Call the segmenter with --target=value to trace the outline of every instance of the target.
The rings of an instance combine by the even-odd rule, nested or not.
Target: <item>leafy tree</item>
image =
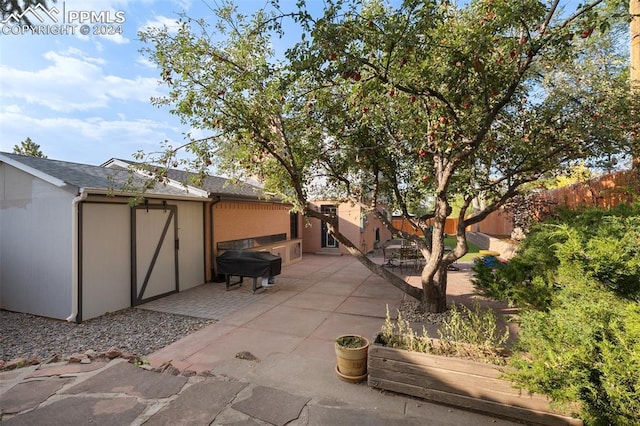
[[[243,16],[228,2],[217,10],[219,21],[212,27],[203,21],[183,18],[177,33],[165,28],[142,31],[141,39],[150,45],[145,52],[158,66],[170,94],[152,101],[157,105],[166,105],[187,124],[212,132],[212,137],[185,146],[194,156],[193,166],[201,171],[213,162],[221,169],[239,177],[256,176],[263,180],[265,189],[287,199],[305,215],[323,220],[336,239],[365,265],[423,304],[425,311],[446,310],[447,267],[467,252],[465,228],[482,220],[518,193],[521,186],[583,159],[605,157],[627,150],[628,132],[637,129],[638,119],[622,64],[618,55],[593,57],[584,53],[600,49],[591,37],[604,37],[627,12],[622,1],[593,0],[576,10],[564,12],[557,1],[549,3],[533,0],[476,0],[459,7],[455,2],[405,0],[396,8],[378,0],[344,1],[328,1],[321,16],[314,17],[300,1],[298,10],[290,13],[260,11],[251,17]],[[392,231],[416,243],[427,261],[421,275],[422,288],[413,287],[371,260],[340,232],[337,219],[310,209],[307,201],[319,196],[365,203]],[[433,225],[432,242],[396,230],[383,212],[384,207],[401,211],[405,219],[419,229],[429,220]],[[273,47],[275,33],[285,36],[281,20],[288,18],[300,25],[303,39],[287,51],[285,58],[276,57]],[[455,249],[444,253],[444,224],[455,200],[460,198]],[[410,206],[427,205],[420,200],[435,200],[433,210],[419,217],[411,215]],[[169,146],[163,155],[148,160],[169,166],[175,160],[176,148]],[[473,212],[472,201],[481,198],[481,209]]]
[[[42,158],[47,158],[40,149],[40,145],[33,142],[28,136],[27,139],[21,142],[20,145],[14,145],[13,152],[17,154]]]
[[[5,0],[0,3],[0,8],[2,20],[8,19],[13,13],[15,17],[16,16],[20,16],[24,11],[30,7],[33,7],[37,5],[41,5],[47,9],[48,0]],[[26,14],[20,17],[20,23],[27,25],[31,25],[31,22]],[[51,3],[56,3],[58,0],[50,0]]]

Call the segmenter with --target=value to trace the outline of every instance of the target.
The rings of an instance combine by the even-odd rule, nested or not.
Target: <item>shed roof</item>
[[[206,176],[204,180],[198,185],[198,187],[214,195],[230,195],[255,198],[264,198],[265,195],[262,189],[256,186],[241,182],[231,181],[233,180],[215,176]],[[170,169],[167,173],[168,178],[184,183],[189,182],[189,178],[195,174],[175,169]]]
[[[82,188],[92,190],[112,191],[116,193],[131,192],[121,190],[132,178],[134,187],[140,187],[145,183],[142,175],[132,174],[128,170],[113,169],[90,165],[9,153],[0,152],[0,161],[4,162],[20,169],[25,172],[39,177],[57,186],[62,187],[66,186],[71,187],[78,191]],[[147,194],[170,196],[176,196],[194,198],[205,198],[200,194],[195,194],[187,188],[177,185],[159,185],[151,189],[147,189]]]
[[[191,179],[197,175],[194,173],[176,169],[167,169],[167,178],[185,185],[196,187],[205,191],[212,195],[223,196],[228,196],[257,199],[258,198],[267,198],[267,196],[261,188],[247,183],[216,176],[206,176],[203,181],[196,185]],[[102,164],[106,167],[113,168],[121,167],[124,165],[135,166],[136,162],[114,158]]]

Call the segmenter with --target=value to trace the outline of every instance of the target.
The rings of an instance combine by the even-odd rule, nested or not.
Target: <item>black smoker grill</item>
[[[217,257],[218,274],[225,274],[226,286],[227,291],[233,285],[240,285],[243,281],[243,277],[253,277],[253,292],[263,287],[257,284],[258,277],[271,277],[281,274],[281,269],[282,259],[278,256],[265,252],[231,250],[227,250]],[[240,277],[239,281],[232,283],[230,281],[231,276],[236,276]]]

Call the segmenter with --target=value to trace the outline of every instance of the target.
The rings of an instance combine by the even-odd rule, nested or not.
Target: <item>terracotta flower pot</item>
[[[367,375],[367,360],[369,340],[362,336],[356,335],[343,335],[336,338],[335,345],[335,349],[337,360],[336,373],[341,380],[354,383],[364,380]]]

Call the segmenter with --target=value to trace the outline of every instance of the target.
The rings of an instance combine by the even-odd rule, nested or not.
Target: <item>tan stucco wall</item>
[[[384,241],[390,238],[390,233],[373,214],[367,214],[363,219],[361,205],[349,203],[339,203],[337,212],[339,219],[339,223],[340,231],[351,241],[358,246],[365,253],[375,249],[375,231],[378,227],[380,234],[380,241]],[[303,252],[317,252],[322,249],[321,232],[321,222],[317,219],[306,219],[303,227]],[[335,202],[324,200],[319,200],[309,204],[312,208],[319,212],[322,205],[334,205]],[[347,249],[339,244],[339,251],[344,254],[348,253]]]
[[[284,233],[290,238],[290,225],[289,206],[281,204],[232,201],[223,201],[215,204],[213,211],[213,234],[214,242],[226,241]]]
[[[218,254],[217,243],[219,242],[253,238],[278,234],[286,234],[286,240],[250,248],[252,250],[267,251],[282,258],[282,266],[301,261],[302,250],[300,238],[302,237],[302,222],[298,214],[298,236],[291,236],[291,218],[290,213],[291,205],[267,202],[249,202],[230,200],[224,200],[213,205],[213,251],[214,259]],[[212,279],[215,279],[215,274],[211,273]],[[210,263],[215,266],[215,260]]]

